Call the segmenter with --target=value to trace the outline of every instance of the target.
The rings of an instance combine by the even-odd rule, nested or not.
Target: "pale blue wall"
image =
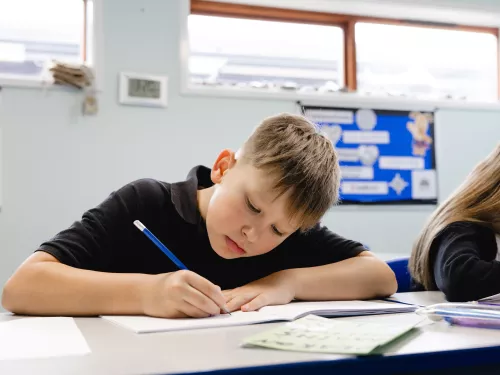
[[[64,90],[43,91],[32,89],[4,88],[1,94],[0,126],[3,130],[3,206],[0,215],[0,286],[4,283],[15,267],[43,241],[78,218],[84,210],[104,199],[112,190],[133,179],[144,177],[153,177],[170,181],[182,179],[192,165],[199,163],[210,164],[221,148],[236,148],[263,117],[279,112],[296,110],[293,102],[267,100],[231,99],[180,96],[179,77],[180,0],[143,0],[139,1],[105,0],[103,7],[105,81],[100,101],[100,114],[94,118],[78,117],[79,96]],[[445,196],[463,178],[471,166],[487,153],[500,138],[500,112],[446,110],[437,115],[437,155],[440,193]],[[375,251],[408,254],[412,241],[429,212],[429,208],[365,208],[361,209],[335,209],[325,217],[325,221],[333,230],[366,243]],[[119,106],[116,99],[118,73],[124,70],[167,74],[170,79],[168,109],[151,109]],[[458,161],[460,155],[466,161]]]

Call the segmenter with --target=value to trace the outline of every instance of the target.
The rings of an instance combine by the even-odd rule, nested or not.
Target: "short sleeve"
[[[355,257],[367,249],[361,243],[347,239],[331,231],[325,226],[318,224],[316,226],[304,233],[297,232],[289,238],[290,241],[285,258],[286,268],[295,268],[312,267],[334,263]]]
[[[42,244],[37,251],[43,251],[52,255],[62,263],[73,267],[99,271],[107,270],[115,249],[119,248],[121,241],[124,241],[123,234],[143,212],[148,210],[149,202],[154,202],[156,197],[161,191],[160,182],[150,179],[143,179],[132,182],[112,193],[98,206],[87,211],[83,214],[81,220],[75,222],[69,227]]]
[[[495,294],[500,293],[500,262],[495,260],[496,246],[493,233],[489,233],[488,229],[477,224],[467,223],[456,223],[447,227],[437,238],[435,259],[433,269],[436,285],[446,296],[449,301],[471,301]]]

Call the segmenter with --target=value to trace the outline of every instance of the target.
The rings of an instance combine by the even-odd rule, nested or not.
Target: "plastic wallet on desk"
[[[425,316],[434,321],[444,320],[451,324],[456,325],[480,328],[487,328],[500,329],[500,294],[490,296],[476,301],[461,303],[440,303],[421,308],[416,310],[417,314]]]

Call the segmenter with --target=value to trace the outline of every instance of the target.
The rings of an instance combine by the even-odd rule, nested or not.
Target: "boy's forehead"
[[[262,195],[262,198],[269,201],[274,201],[280,198],[281,195],[287,195],[287,192],[283,193],[276,188],[279,178],[276,174],[249,165],[242,173],[242,178],[244,179],[245,183],[254,193]]]

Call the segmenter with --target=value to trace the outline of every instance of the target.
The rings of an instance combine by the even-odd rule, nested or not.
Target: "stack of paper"
[[[296,302],[285,305],[264,307],[257,312],[234,312],[229,315],[225,314],[201,319],[166,319],[141,316],[102,316],[102,318],[112,322],[137,333],[143,333],[221,327],[244,325],[276,321],[291,321],[310,314],[333,317],[412,312],[417,308],[413,306],[384,302],[362,301],[334,301],[332,302]]]
[[[76,355],[83,355],[91,353],[85,339],[72,318],[62,317],[37,317],[35,318],[22,318],[0,323],[0,360],[8,360],[26,358],[35,358],[54,357]]]
[[[295,321],[255,335],[244,340],[243,345],[247,347],[263,347],[281,350],[311,352],[345,354],[368,355],[376,349],[390,342],[414,328],[422,319],[417,319],[407,324],[393,324],[332,320],[310,315]]]

